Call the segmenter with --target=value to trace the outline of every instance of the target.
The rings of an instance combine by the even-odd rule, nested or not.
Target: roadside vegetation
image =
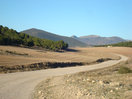
[[[17,32],[16,30],[10,29],[7,27],[3,27],[1,24],[0,26],[0,45],[10,45],[17,46],[32,47],[40,47],[50,50],[55,51],[66,50],[68,48],[68,44],[61,40],[62,41],[54,41],[46,39],[42,39],[31,36],[27,34]]]
[[[122,66],[121,68],[120,66],[120,70],[119,68],[118,73],[122,74],[131,73],[132,73],[132,70],[130,68]]]

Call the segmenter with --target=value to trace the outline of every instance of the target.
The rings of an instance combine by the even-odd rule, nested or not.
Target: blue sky
[[[77,36],[91,35],[91,34],[95,35],[106,36],[118,36],[122,37],[126,39],[131,39],[132,41],[132,0],[0,0],[0,24],[7,27],[12,28],[18,31],[20,31],[31,28],[36,28],[44,30],[61,35],[68,36],[76,35]]]

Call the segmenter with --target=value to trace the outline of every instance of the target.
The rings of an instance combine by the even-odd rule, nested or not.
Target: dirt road
[[[120,55],[118,55],[122,58],[119,60],[112,60],[108,61],[98,64],[86,66],[71,67],[65,68],[61,68],[51,69],[35,71],[26,72],[22,72],[7,74],[0,74],[0,99],[29,99],[31,98],[31,94],[34,88],[38,83],[47,78],[53,76],[57,76],[66,74],[70,74],[83,71],[87,71],[91,70],[98,69],[111,66],[116,64],[122,61],[126,61],[128,58],[124,56]]]

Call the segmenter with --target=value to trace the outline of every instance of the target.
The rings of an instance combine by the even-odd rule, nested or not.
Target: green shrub
[[[120,67],[118,71],[118,73],[122,74],[131,73],[132,73],[132,70],[130,68],[126,67]]]

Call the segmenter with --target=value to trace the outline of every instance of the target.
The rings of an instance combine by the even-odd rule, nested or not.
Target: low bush
[[[119,68],[118,73],[122,74],[131,73],[132,73],[132,70],[129,68],[127,67],[123,67],[123,66]]]

